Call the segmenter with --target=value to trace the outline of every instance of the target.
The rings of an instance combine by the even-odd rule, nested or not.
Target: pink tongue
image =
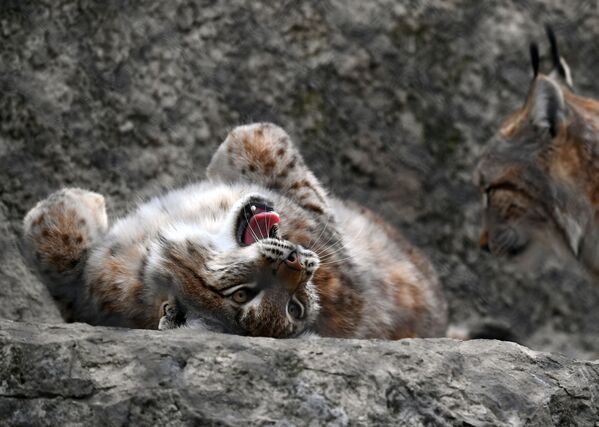
[[[250,219],[247,227],[244,232],[243,239],[244,244],[249,245],[254,243],[258,240],[269,237],[270,231],[274,225],[280,222],[279,214],[271,211],[269,212],[263,212],[253,215]]]

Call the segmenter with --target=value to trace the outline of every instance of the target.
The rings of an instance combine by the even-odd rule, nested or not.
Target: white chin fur
[[[212,330],[208,328],[208,327],[205,322],[201,319],[191,319],[186,322],[182,327],[187,328],[201,330],[211,332]]]
[[[322,337],[316,333],[312,331],[304,331],[295,338],[302,339],[317,339]]]

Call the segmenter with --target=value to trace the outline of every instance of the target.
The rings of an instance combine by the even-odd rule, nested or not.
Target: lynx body
[[[446,326],[446,305],[436,276],[428,261],[390,226],[370,212],[329,197],[304,162],[284,130],[271,124],[254,124],[235,128],[220,146],[207,169],[208,180],[154,198],[108,228],[103,196],[79,189],[63,189],[37,204],[24,219],[26,250],[68,320],[138,328],[198,327],[213,331],[254,336],[293,337],[309,331],[323,336],[397,339],[407,337],[443,336]]]

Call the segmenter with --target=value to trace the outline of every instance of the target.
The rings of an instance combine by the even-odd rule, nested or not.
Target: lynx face
[[[511,115],[503,122],[479,163],[475,175],[475,182],[481,192],[483,204],[482,226],[479,241],[481,248],[497,255],[510,257],[522,254],[536,241],[561,252],[564,246],[577,245],[570,241],[572,223],[569,219],[572,210],[583,209],[570,175],[570,170],[577,167],[572,163],[571,142],[563,135],[573,135],[579,130],[576,118],[571,116],[563,98],[552,101],[550,97],[563,97],[560,86],[548,77],[540,75],[534,83],[526,105]],[[553,103],[563,103],[558,112],[553,110]],[[559,118],[548,114],[559,114]]]
[[[514,256],[522,254],[528,247],[533,237],[533,232],[547,226],[550,222],[549,217],[542,202],[524,186],[522,175],[515,173],[514,168],[506,168],[506,173],[500,176],[486,175],[484,170],[489,169],[483,160],[480,165],[477,180],[482,194],[483,206],[483,217],[479,243],[482,249],[489,251],[496,255],[505,256]]]
[[[593,219],[596,182],[595,165],[593,158],[599,127],[599,106],[595,101],[575,95],[569,69],[559,54],[553,31],[547,29],[552,51],[554,69],[549,75],[539,74],[539,54],[536,45],[530,46],[534,75],[525,104],[505,120],[480,161],[474,178],[483,196],[483,225],[480,236],[481,247],[499,255],[515,255],[524,251],[533,240],[549,244],[560,252],[579,256],[585,229]]]
[[[221,198],[217,209],[203,227],[191,226],[181,221],[162,231],[158,240],[152,244],[145,274],[153,286],[164,289],[172,302],[169,307],[169,318],[161,321],[161,329],[183,326],[203,328],[212,331],[254,336],[287,337],[296,336],[304,332],[315,318],[319,310],[318,297],[311,279],[319,264],[317,255],[299,245],[279,237],[280,218],[272,201],[254,193],[230,205],[230,198]],[[209,197],[206,202],[215,205]]]

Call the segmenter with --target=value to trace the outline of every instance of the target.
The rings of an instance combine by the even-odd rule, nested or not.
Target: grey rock
[[[0,260],[0,317],[17,320],[56,323],[62,322],[58,309],[54,304],[50,295],[46,288],[38,284],[38,280],[24,263],[21,254],[19,240],[9,226],[5,214],[5,207],[0,201]]]
[[[599,362],[574,361],[560,356],[532,351],[516,344],[490,340],[458,341],[446,339],[406,340],[397,342],[323,339],[280,340],[201,333],[190,329],[160,332],[93,327],[81,324],[49,325],[0,321],[0,425],[79,425],[269,425],[288,426],[351,425],[448,426],[452,425],[505,426],[594,425],[599,418]]]

